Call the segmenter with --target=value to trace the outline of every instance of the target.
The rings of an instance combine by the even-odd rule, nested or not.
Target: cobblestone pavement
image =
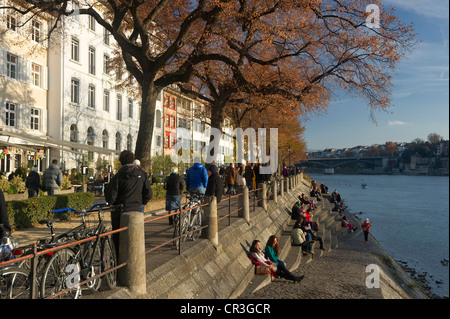
[[[316,256],[313,261],[306,263],[302,262],[299,268],[293,272],[297,276],[306,275],[302,282],[296,283],[282,279],[274,279],[272,283],[252,294],[242,295],[238,298],[245,299],[406,299],[411,298],[400,286],[404,288],[405,284],[402,280],[395,282],[391,278],[401,278],[397,275],[387,275],[384,269],[389,267],[382,265],[383,261],[379,256],[383,254],[377,242],[371,238],[369,242],[365,243],[360,232],[340,239],[339,246],[320,257]],[[381,288],[366,288],[366,279],[372,272],[366,272],[366,266],[370,264],[380,265],[381,270]]]

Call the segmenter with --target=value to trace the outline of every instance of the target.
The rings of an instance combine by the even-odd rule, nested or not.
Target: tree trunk
[[[154,87],[153,81],[146,79],[142,85],[142,99],[139,130],[136,142],[135,153],[135,157],[141,161],[141,167],[147,172],[149,172],[151,168],[151,146],[153,134],[155,113],[157,97],[161,90],[161,88]]]

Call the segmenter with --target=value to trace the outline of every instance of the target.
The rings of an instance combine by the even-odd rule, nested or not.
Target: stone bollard
[[[284,195],[284,179],[281,179],[280,182],[279,187],[280,185],[280,197],[283,197]]]
[[[217,200],[215,196],[213,196],[206,209],[207,214],[206,218],[208,225],[206,229],[207,237],[209,239],[213,246],[217,247],[219,245],[218,234],[218,225],[217,204]]]
[[[262,183],[258,184],[259,191],[258,198],[259,199],[258,204],[259,207],[263,207],[264,210],[267,211],[267,188],[265,183]]]
[[[249,191],[247,187],[243,187],[242,190],[242,194],[239,198],[239,204],[238,208],[240,209],[238,213],[238,216],[242,218],[248,223],[250,223],[249,203]]]
[[[285,177],[284,181],[284,185],[286,194],[289,194],[289,177]]]
[[[275,180],[272,185],[272,201],[273,199],[275,203],[278,203],[278,182]]]
[[[119,281],[133,293],[136,295],[146,295],[146,267],[145,244],[144,219],[144,214],[140,212],[124,212],[120,218],[120,228],[128,227],[128,229],[119,233],[119,264],[126,262],[126,266],[119,269],[118,272]]]

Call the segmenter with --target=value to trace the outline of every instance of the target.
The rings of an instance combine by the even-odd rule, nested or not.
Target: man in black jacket
[[[217,172],[217,166],[215,165],[210,165],[207,170],[208,176],[208,182],[207,187],[205,193],[206,196],[216,196],[217,203],[219,203],[220,202],[224,191],[223,182]]]
[[[141,168],[133,164],[134,158],[134,154],[130,151],[125,150],[120,153],[119,160],[122,165],[117,174],[112,177],[110,182],[105,189],[105,198],[108,203],[112,205],[122,205],[122,207],[114,209],[111,213],[111,222],[113,230],[120,228],[120,216],[123,212],[140,211],[141,205],[145,205],[152,197],[152,192],[148,176]],[[116,251],[118,251],[119,233],[113,234],[114,243],[116,246]]]

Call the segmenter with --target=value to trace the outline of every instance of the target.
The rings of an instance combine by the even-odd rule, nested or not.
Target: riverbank
[[[364,241],[359,221],[351,212],[346,211],[347,218],[358,227],[356,232],[346,234],[338,239],[338,245],[321,256],[316,256],[311,262],[303,264],[293,273],[298,276],[302,275],[306,276],[300,284],[295,285],[285,280],[277,279],[262,289],[250,294],[240,296],[241,299],[427,299],[431,298],[418,282],[412,280],[404,270],[386,251],[371,234],[367,243]],[[366,283],[368,277],[374,274],[373,268],[367,269],[375,265],[379,272],[379,287],[370,288]]]

